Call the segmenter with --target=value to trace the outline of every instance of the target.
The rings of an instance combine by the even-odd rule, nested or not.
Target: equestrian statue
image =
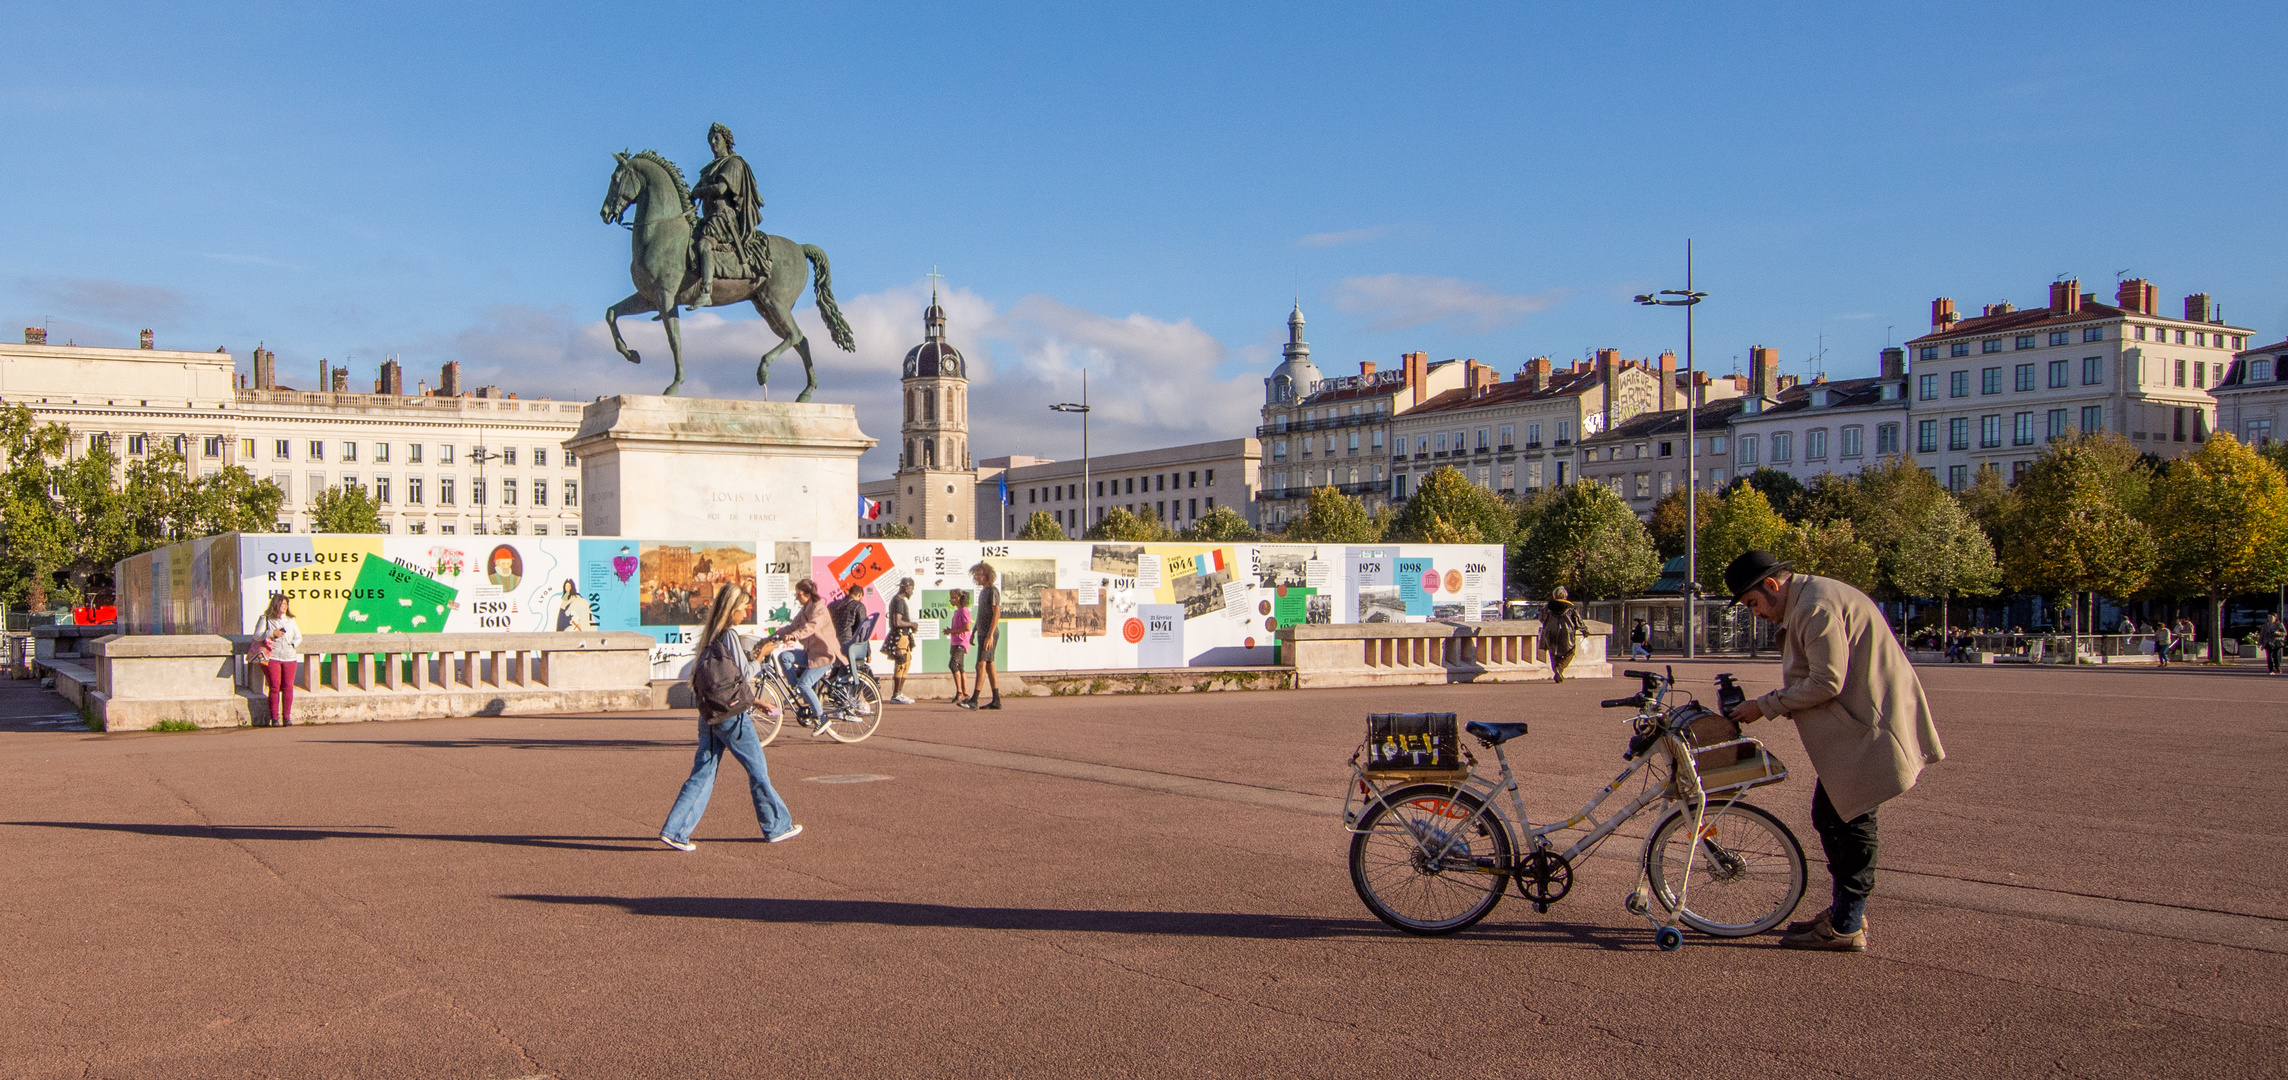
[[[793,316],[793,307],[814,272],[817,306],[838,347],[854,352],[854,336],[831,294],[829,260],[820,248],[759,231],[762,204],[751,169],[734,150],[732,132],[720,123],[708,131],[714,158],[701,172],[698,189],[689,188],[679,167],[652,150],[619,154],[600,213],[605,223],[624,224],[632,233],[631,279],[636,291],[606,310],[615,347],[630,363],[640,363],[640,354],[626,345],[617,322],[621,316],[657,311],[674,358],[674,378],[663,394],[676,395],[684,380],[678,310],[750,302],[781,341],[761,356],[756,380],[767,389],[770,362],[791,346],[805,363],[806,385],[796,400],[807,403],[818,385],[808,341]],[[622,222],[631,205],[635,211],[634,222]]]

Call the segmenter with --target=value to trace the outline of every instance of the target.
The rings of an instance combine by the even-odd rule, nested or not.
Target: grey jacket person
[[[1757,699],[1767,717],[1788,716],[1795,719],[1801,740],[1836,812],[1848,822],[1913,787],[1922,768],[1945,758],[1927,699],[1908,658],[1875,603],[1858,589],[1833,579],[1799,574],[1789,579],[1784,616],[1783,687]]]

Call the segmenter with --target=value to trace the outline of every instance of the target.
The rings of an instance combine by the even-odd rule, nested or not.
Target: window
[[[1727,453],[1727,437],[1719,435],[1711,438],[1709,442],[1711,453],[1720,455]]]
[[[1934,420],[1924,420],[1919,422],[1918,433],[1918,453],[1934,453],[1938,451],[1938,422]]]
[[[1983,449],[2002,446],[2001,418],[1998,414],[1989,414],[1980,418],[1980,445]]]
[[[1840,458],[1859,458],[1863,456],[1863,428],[1858,426],[1848,426],[1840,430]]]
[[[2135,339],[2140,341],[2147,340],[2147,327],[2140,325],[2135,327],[2134,334]]]
[[[253,460],[257,455],[257,440],[250,438],[240,439],[239,456],[241,460]]]
[[[2181,345],[2187,344],[2188,338],[2187,331],[2180,329],[2175,332],[2175,343]]]
[[[423,446],[419,444],[408,444],[407,462],[413,464],[423,464]]]
[[[504,447],[501,452],[501,458],[503,466],[517,466],[518,450],[514,447]]]
[[[2082,340],[2086,342],[2095,342],[2104,340],[2104,327],[2089,327],[2084,329]]]
[[[1900,425],[1896,423],[1886,423],[1878,426],[1877,435],[1877,454],[1896,454],[1900,452]]]
[[[1286,439],[1274,440],[1273,447],[1273,460],[1282,461],[1286,459],[1288,446]]]
[[[445,465],[451,465],[455,463],[455,447],[451,444],[441,444],[439,448],[439,463]]]
[[[1935,374],[1922,374],[1920,378],[1920,398],[1924,400],[1935,400],[1938,396],[1937,381],[1939,377]]]
[[[291,454],[291,440],[283,439],[274,440],[273,454],[275,460],[290,460]]]
[[[2053,440],[2064,438],[2071,434],[2068,410],[2060,408],[2048,410],[2046,418],[2047,426],[2046,438]]]
[[[1537,423],[1529,423],[1527,427],[1527,447],[1538,447],[1542,444],[1541,425]]]
[[[532,456],[533,458],[532,463],[534,467],[546,467],[548,463],[548,452],[546,448],[543,447],[539,448],[534,448]]]
[[[1136,477],[1125,478],[1125,494],[1134,494],[1136,490]]]
[[[2247,421],[2246,428],[2246,441],[2249,446],[2262,447],[2271,445],[2274,420],[2267,418]]]
[[[1948,488],[1957,492],[1965,489],[1967,485],[1968,468],[1964,465],[1953,465],[1948,468]]]
[[[2002,382],[2001,375],[2003,370],[1999,367],[1989,367],[1983,369],[1981,373],[1981,394],[1993,394],[2001,392]]]
[[[1360,448],[1359,432],[1354,430],[1347,433],[1347,452],[1354,454],[1358,452]]]
[[[309,473],[306,478],[308,482],[307,488],[308,496],[313,499],[327,487],[325,475],[321,473]]]
[[[1094,497],[1101,498],[1105,496],[1105,481],[1096,481],[1095,486]]]
[[[1970,391],[1969,387],[1970,373],[1966,370],[1950,372],[1949,397],[1964,397],[1969,396]]]
[[[470,485],[471,505],[481,506],[486,504],[486,481],[482,478],[473,479]]]
[[[548,506],[548,481],[541,479],[534,479],[531,483],[531,490],[532,504],[536,506]]]
[[[354,489],[362,491],[363,488],[357,476],[353,474],[343,474],[341,486],[344,490]]]
[[[1436,452],[1442,454],[1447,451],[1447,435],[1444,433],[1437,433],[1435,441],[1435,448]]]
[[[1634,497],[1640,499],[1649,498],[1651,493],[1651,478],[1649,473],[1635,473],[1634,478]]]
[[[1772,462],[1777,463],[1784,463],[1792,461],[1792,433],[1778,432],[1771,435]]]
[[[2174,385],[2180,387],[2185,386],[2187,377],[2187,361],[2178,358],[2174,363]]]
[[[1759,459],[1759,437],[1754,435],[1744,435],[1739,438],[1737,460],[1746,464],[1756,463]]]
[[[2036,382],[2035,365],[2030,363],[2016,365],[2015,372],[2014,390],[2018,392],[2032,391],[2036,389]]]
[[[1950,347],[1950,355],[1954,357],[1962,357],[1970,354],[1969,342],[1955,342]]]
[[[270,481],[281,493],[283,502],[292,503],[292,489],[291,474],[283,472],[272,473]]]
[[[2037,347],[2037,340],[2035,335],[2021,335],[2014,338],[2014,349],[2031,349]]]
[[[128,449],[129,454],[141,456],[147,453],[148,445],[148,437],[140,434],[132,434],[127,437]]]
[[[2003,345],[2001,339],[1992,339],[1981,342],[1981,353],[1997,353],[2002,351]]]
[[[576,467],[577,463],[576,456],[573,451],[566,449],[561,453],[563,467],[569,468]],[[568,528],[565,535],[576,535],[575,531]]]
[[[2065,345],[2070,342],[2070,331],[2054,331],[2049,334],[2048,343],[2053,346]]]
[[[1490,429],[1484,428],[1477,428],[1475,432],[1474,448],[1479,451],[1487,451],[1490,446],[1489,437]]]
[[[2205,332],[2199,331],[2194,332],[2194,344],[2197,346],[2205,346],[2209,345],[2208,336]],[[2217,340],[2217,344],[2222,345],[2221,335]]]
[[[417,505],[424,503],[424,481],[422,477],[410,476],[406,478],[406,503]]]
[[[2102,431],[2104,427],[2102,406],[2085,406],[2081,412],[2081,427],[2084,432],[2097,432]]]
[[[2254,382],[2271,381],[2273,377],[2272,372],[2273,365],[2271,359],[2260,359],[2251,360],[2250,371],[2248,381]]]
[[[2034,413],[2029,411],[2015,413],[2013,417],[2012,445],[2021,446],[2030,445],[2035,442],[2034,421]]]
[[[2103,383],[2103,374],[2104,358],[2100,356],[2091,356],[2083,358],[2082,365],[2082,384],[2087,385],[2097,385]]]
[[[1810,461],[1824,461],[1827,455],[1828,429],[1820,428],[1807,431],[1805,442],[1805,460]]]
[[[2048,387],[2054,389],[2068,387],[2068,370],[2069,360],[2051,360],[2048,365]]]
[[[1500,465],[1500,490],[1506,492],[1515,490],[1515,467],[1514,463]]]
[[[202,453],[205,458],[218,458],[222,457],[225,440],[223,436],[208,436],[203,439]]]
[[[2202,361],[2195,361],[2193,365],[2194,372],[2192,386],[2197,387],[2207,386],[2207,363]],[[2221,364],[2219,368],[2221,375]]]
[[[341,456],[340,460],[344,462],[354,462],[358,460],[358,444],[352,440],[342,443]]]
[[[1939,354],[1936,346],[1925,346],[1920,349],[1918,355],[1918,359],[1925,360],[1933,360],[1937,359]]]
[[[373,460],[377,463],[387,463],[390,459],[390,447],[388,443],[376,443],[374,449],[374,455]]]
[[[1499,428],[1499,447],[1505,451],[1514,447],[1514,425],[1504,425]]]
[[[1558,444],[1563,445],[1571,444],[1572,438],[1572,420],[1561,420],[1556,423],[1556,440]]]
[[[392,503],[392,487],[391,478],[387,476],[377,476],[375,480],[374,493],[375,501],[382,504]]]
[[[1385,432],[1379,428],[1370,432],[1370,449],[1374,451],[1381,451],[1385,445]]]
[[[1948,420],[1948,449],[1956,451],[1969,449],[1969,417],[1957,417]]]

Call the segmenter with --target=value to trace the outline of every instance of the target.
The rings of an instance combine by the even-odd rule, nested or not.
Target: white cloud
[[[1188,320],[1170,322],[1141,314],[1106,317],[1043,295],[1027,296],[1003,308],[971,291],[954,289],[939,298],[949,317],[948,337],[969,361],[972,455],[980,459],[1015,453],[1063,460],[1080,455],[1078,420],[1048,413],[1049,404],[1079,399],[1082,368],[1089,371],[1091,451],[1099,455],[1248,435],[1257,421],[1258,376],[1218,377],[1226,347]],[[503,306],[486,311],[483,322],[410,354],[462,360],[464,385],[497,384],[522,396],[580,400],[608,394],[658,394],[672,373],[662,324],[645,315],[621,319],[622,334],[643,360],[634,366],[619,358],[602,321],[581,322],[569,310]],[[927,282],[837,300],[858,344],[854,354],[835,347],[814,307],[797,312],[818,369],[817,401],[854,404],[864,431],[882,442],[862,461],[862,476],[876,478],[894,470],[902,411],[899,382],[905,353],[923,340]],[[687,313],[681,320],[686,396],[763,397],[753,378],[758,357],[779,339],[746,307]],[[802,362],[791,348],[772,363],[769,399],[791,401],[803,388]]]
[[[1333,247],[1365,242],[1380,238],[1392,232],[1395,226],[1385,224],[1351,230],[1314,233],[1299,238],[1296,242],[1298,247]]]
[[[178,289],[103,279],[65,278],[24,279],[23,285],[41,302],[60,312],[145,327],[157,326],[180,322],[190,309],[188,295]]]
[[[1444,322],[1452,329],[1467,332],[1486,332],[1513,326],[1529,314],[1553,307],[1568,295],[1563,289],[1537,294],[1519,295],[1495,293],[1480,284],[1447,277],[1386,274],[1345,278],[1327,292],[1328,299],[1341,311],[1373,316],[1369,331],[1391,331]]]

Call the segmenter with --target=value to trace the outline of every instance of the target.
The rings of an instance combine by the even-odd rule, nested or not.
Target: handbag
[[[272,643],[266,638],[259,638],[248,646],[247,655],[250,662],[259,664],[267,662],[270,658],[272,650]]]

